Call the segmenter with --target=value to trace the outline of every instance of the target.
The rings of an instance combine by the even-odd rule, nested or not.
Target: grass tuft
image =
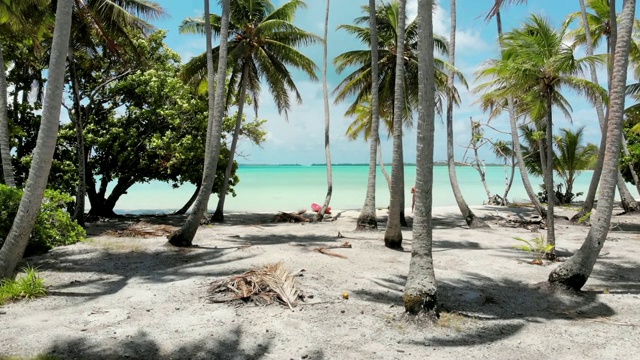
[[[24,298],[29,299],[45,296],[47,292],[44,284],[44,280],[40,277],[36,268],[29,266],[23,268],[24,274],[18,275],[16,279],[10,279],[0,282],[0,305],[4,304],[5,302]]]

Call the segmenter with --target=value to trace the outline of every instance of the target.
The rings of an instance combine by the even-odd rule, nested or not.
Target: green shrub
[[[68,203],[74,201],[71,196],[52,190],[47,190],[43,199],[42,206],[38,214],[37,219],[24,255],[28,256],[42,254],[55,247],[65,245],[69,245],[85,239],[85,230],[74,221],[66,210]],[[15,218],[23,191],[0,184],[0,246],[3,244]]]
[[[27,299],[45,296],[47,293],[43,280],[39,275],[35,268],[28,266],[23,269],[25,275],[20,275],[15,279],[10,279],[0,282],[0,304],[4,303],[8,300],[14,300],[22,298],[27,298]]]

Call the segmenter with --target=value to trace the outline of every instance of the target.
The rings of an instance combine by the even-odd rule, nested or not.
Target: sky
[[[321,81],[311,81],[305,74],[293,72],[295,82],[303,98],[302,105],[293,102],[287,118],[278,112],[266,87],[260,94],[258,118],[266,120],[267,139],[259,148],[242,139],[238,146],[238,162],[242,164],[300,164],[325,163],[324,140],[324,111],[322,85]],[[486,124],[487,116],[476,103],[477,96],[470,91],[477,85],[474,74],[487,59],[498,57],[496,21],[486,22],[483,17],[494,2],[489,0],[457,0],[456,64],[469,82],[469,90],[459,87],[462,100],[460,107],[454,109],[454,146],[457,161],[464,161],[463,156],[470,137],[469,118]],[[179,35],[178,28],[182,20],[189,17],[201,17],[203,13],[203,0],[156,0],[170,16],[151,22],[157,27],[168,31],[166,43],[180,54],[184,63],[205,50],[205,36]],[[342,24],[352,24],[354,19],[362,15],[361,5],[368,4],[368,0],[333,0],[331,4],[329,19],[328,50],[329,61],[328,85],[331,92],[349,72],[337,74],[331,62],[336,56],[346,51],[367,47],[344,31],[335,29]],[[369,145],[362,139],[351,141],[343,134],[353,119],[344,115],[348,102],[336,104],[330,96],[331,155],[333,163],[368,163]],[[553,26],[559,28],[568,14],[579,10],[579,1],[537,0],[525,6],[510,6],[502,12],[504,32],[517,27],[532,13],[547,17]],[[565,93],[573,108],[571,120],[554,111],[554,129],[567,128],[575,129],[584,126],[587,141],[599,144],[600,132],[594,107],[575,94]],[[305,30],[319,35],[323,34],[326,0],[306,0],[307,7],[298,11],[294,23]],[[450,31],[449,1],[437,1],[434,16],[434,32],[448,38]],[[446,160],[446,129],[443,118],[436,117],[435,160]],[[498,131],[486,127],[485,136],[492,139],[511,139],[500,131],[509,132],[507,114],[491,120],[490,125]],[[404,162],[416,162],[416,131],[404,128]],[[322,44],[299,49],[318,64],[318,78],[321,78]],[[380,132],[384,162],[391,162],[392,140],[386,133]],[[417,0],[407,0],[407,13],[410,20],[416,17]],[[481,158],[487,162],[498,162],[487,146],[480,151]],[[211,1],[211,13],[221,14],[221,10],[217,1]],[[272,0],[275,6],[281,6],[285,0]],[[604,72],[600,71],[600,80],[604,79]],[[579,48],[577,56],[584,55]]]

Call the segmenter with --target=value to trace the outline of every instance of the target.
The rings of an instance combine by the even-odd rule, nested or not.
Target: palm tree
[[[332,179],[331,152],[330,151],[330,125],[329,102],[329,98],[327,82],[328,34],[328,28],[330,4],[330,0],[327,0],[325,20],[323,55],[323,67],[322,71],[323,93],[324,101],[325,123],[325,148],[327,172],[327,179],[328,185],[327,194],[323,205],[316,217],[318,221],[322,220],[331,200],[332,190],[333,186]]]
[[[214,62],[212,48],[212,35],[210,19],[209,0],[204,0],[204,16],[205,22],[208,92],[208,102],[209,110],[203,174],[200,191],[193,205],[193,210],[182,227],[169,236],[169,243],[175,246],[184,247],[191,246],[198,227],[206,212],[210,195],[213,189],[222,133],[222,123],[224,112],[226,106],[224,97],[225,89],[225,80],[228,60],[227,51],[227,42],[230,24],[230,0],[222,0],[222,15],[220,23],[220,43],[218,49],[218,67],[214,77]]]
[[[405,309],[410,314],[426,313],[435,316],[438,297],[436,281],[433,264],[432,251],[433,230],[432,223],[433,154],[435,105],[434,98],[434,73],[432,12],[433,0],[418,1],[419,45],[419,95],[417,141],[416,162],[416,209],[414,215],[412,251],[409,271],[403,297]]]
[[[582,171],[587,169],[592,162],[594,157],[598,155],[598,148],[593,144],[582,145],[584,126],[574,132],[569,129],[561,129],[561,135],[555,137],[555,144],[558,152],[554,155],[555,169],[558,175],[563,179],[564,183],[565,199],[561,199],[561,203],[567,203],[571,201],[569,197],[573,197],[573,184],[576,178]]]
[[[232,2],[229,40],[230,74],[227,103],[238,84],[239,90],[236,97],[238,105],[237,119],[230,151],[230,157],[222,188],[219,193],[219,201],[212,220],[223,221],[224,217],[223,212],[230,174],[243,116],[243,109],[247,92],[251,95],[256,112],[261,84],[261,79],[265,80],[279,112],[286,115],[290,107],[289,93],[294,92],[297,102],[303,101],[288,69],[292,67],[305,73],[313,80],[317,80],[315,73],[317,68],[313,61],[298,51],[297,47],[314,43],[320,38],[297,27],[292,24],[296,11],[306,5],[302,0],[292,0],[277,8],[268,0],[241,0]],[[183,74],[186,79],[195,84],[201,83],[204,68],[202,59],[206,58],[206,53],[194,58],[186,64]],[[202,20],[189,18],[180,25],[181,33],[203,33]],[[212,29],[218,36],[220,31],[220,16],[211,15]],[[213,51],[214,61],[219,50],[217,46]]]
[[[402,121],[404,113],[406,109],[404,101],[405,97],[404,88],[407,84],[403,81],[405,64],[404,57],[400,56],[396,56],[393,107],[393,115],[394,123],[393,132],[392,175],[390,199],[389,214],[384,238],[385,246],[394,249],[402,248],[401,216],[402,216],[404,204],[404,167],[402,137]],[[397,54],[404,54],[405,38],[405,20],[406,0],[399,0],[398,4],[397,47]]]
[[[581,11],[570,14],[567,24],[580,17],[582,26],[571,33],[575,38],[576,43],[585,45],[587,55],[593,55],[593,49],[599,45],[605,39],[609,58],[612,65],[612,41],[614,41],[616,17],[615,12],[615,6],[611,7],[608,0],[587,0],[587,4],[595,13],[587,13],[584,0],[580,0]],[[596,110],[602,132],[599,159],[594,171],[585,201],[581,209],[572,219],[577,220],[592,210],[603,164],[606,135],[605,119],[607,115],[603,112],[602,101],[600,104],[596,103]],[[623,208],[628,212],[639,210],[639,206],[629,191],[621,174],[619,174],[617,184]],[[638,57],[640,51],[637,44],[632,40],[630,54]],[[640,185],[637,174],[634,169],[630,167],[631,175],[640,193]],[[597,75],[594,66],[590,68],[591,82],[598,83]],[[623,138],[623,149],[628,156],[628,150],[625,139]],[[635,25],[640,25],[638,21],[634,19]],[[607,80],[610,81],[610,75]]]
[[[592,218],[592,224],[589,232],[582,246],[574,255],[551,272],[548,279],[550,283],[578,290],[585,284],[590,276],[600,252],[605,243],[611,219],[615,195],[615,188],[618,175],[618,165],[620,150],[625,97],[625,88],[627,77],[627,69],[629,58],[629,51],[632,34],[634,16],[636,5],[636,0],[625,0],[623,5],[615,48],[610,90],[610,100],[609,115],[607,120],[606,147],[604,165],[598,200],[598,210]]]
[[[480,90],[489,89],[502,98],[509,96],[516,97],[522,101],[520,107],[525,109],[534,121],[547,120],[543,123],[546,129],[544,159],[543,169],[545,177],[544,181],[548,195],[554,194],[553,177],[553,126],[552,109],[554,105],[568,116],[571,107],[560,91],[563,88],[568,88],[586,96],[593,103],[597,97],[606,98],[605,91],[598,85],[576,76],[583,73],[589,63],[601,63],[600,58],[594,56],[575,59],[572,47],[563,44],[566,27],[557,33],[541,16],[532,15],[522,27],[504,35],[502,39],[504,50],[502,59],[489,61],[486,67],[479,71],[479,77],[491,77],[490,81],[478,86]],[[547,240],[550,245],[555,245],[554,218],[554,201],[547,201]],[[546,255],[552,259],[556,254],[553,250]]]
[[[88,113],[83,112],[82,100],[77,69],[80,65],[75,56],[75,52],[92,54],[99,47],[116,54],[123,52],[123,48],[127,48],[128,53],[144,56],[144,54],[138,54],[129,31],[149,32],[154,28],[141,18],[152,19],[163,17],[165,13],[161,6],[151,1],[143,0],[98,0],[87,2],[80,0],[74,0],[73,24],[71,38],[71,45],[68,56],[69,67],[73,104],[73,109],[70,113],[70,118],[75,126],[77,142],[76,146],[78,170],[78,180],[74,218],[80,225],[84,226],[84,219],[86,184],[86,162],[84,138],[84,118],[89,116],[89,107],[83,107]],[[114,80],[108,80],[107,84],[101,84],[96,87],[102,87]]]
[[[540,203],[532,186],[527,172],[525,167],[518,135],[517,116],[513,98],[512,96],[507,96],[506,102],[509,118],[512,138],[513,150],[516,157],[520,175],[526,192],[531,202],[536,210],[542,217],[546,217],[546,212]],[[495,17],[496,19],[497,30],[500,41],[501,53],[504,47],[501,40],[503,36],[501,16],[500,10],[508,4],[526,4],[527,0],[512,0],[508,1],[502,0],[495,0],[494,4],[484,19],[489,20]]]
[[[369,168],[365,201],[357,220],[356,230],[377,230],[377,221],[375,203],[376,165],[376,161],[379,139],[379,100],[378,87],[375,81],[371,81],[370,117],[365,117],[370,129],[369,136],[370,141],[369,156]],[[378,43],[376,8],[375,0],[369,0],[369,21],[370,43]],[[377,46],[371,46],[371,79],[377,79],[379,75],[378,59],[379,57]]]
[[[454,141],[453,136],[453,110],[454,104],[452,91],[447,91],[447,104],[446,117],[447,139],[447,162],[450,182],[455,199],[465,221],[470,228],[486,228],[489,226],[476,216],[471,210],[464,199],[458,183],[455,165],[455,158],[453,145]],[[453,68],[455,65],[455,48],[456,16],[456,4],[455,0],[451,0],[450,4],[451,20],[451,27],[449,45],[449,63]],[[447,89],[453,89],[455,76],[453,71],[449,71],[447,82]]]
[[[45,97],[40,128],[38,134],[37,144],[33,154],[33,158],[23,196],[17,213],[0,253],[0,278],[11,278],[17,264],[23,256],[43,198],[48,176],[51,166],[57,138],[65,73],[65,63],[70,35],[72,6],[72,0],[58,0],[56,14],[55,27],[48,71],[47,89]]]

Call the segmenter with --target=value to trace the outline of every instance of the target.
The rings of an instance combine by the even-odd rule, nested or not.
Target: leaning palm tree
[[[488,228],[487,224],[476,216],[465,201],[460,188],[457,178],[455,163],[453,129],[453,119],[454,97],[452,91],[447,91],[446,129],[447,135],[447,162],[450,182],[455,199],[461,213],[465,221],[470,228]],[[451,26],[449,44],[449,64],[453,67],[455,66],[456,14],[456,0],[451,0],[450,4],[451,22]],[[449,71],[447,82],[447,89],[453,89],[455,76],[454,71]]]
[[[330,125],[329,102],[329,97],[327,81],[327,76],[328,40],[328,26],[329,20],[330,0],[327,0],[326,9],[324,33],[323,56],[323,64],[322,75],[325,125],[325,149],[327,172],[327,192],[325,200],[321,210],[317,213],[316,220],[321,221],[328,208],[331,199],[333,184],[330,145]]]
[[[238,110],[230,151],[230,156],[221,190],[217,207],[212,219],[216,221],[224,221],[224,206],[237,143],[240,133],[244,106],[247,93],[254,99],[254,109],[257,113],[258,100],[262,79],[266,82],[279,112],[286,115],[290,107],[290,93],[295,94],[296,100],[300,103],[302,98],[293,80],[289,68],[300,70],[306,74],[313,80],[317,80],[315,73],[317,66],[296,48],[318,42],[320,38],[293,25],[295,12],[306,5],[302,0],[291,0],[276,9],[270,0],[239,0],[232,3],[230,24],[229,45],[230,70],[227,103],[235,92]],[[203,79],[206,53],[194,58],[186,64],[182,75],[188,81],[194,84],[200,84]],[[182,22],[180,29],[181,33],[203,33],[202,19],[189,18]],[[212,30],[216,35],[220,35],[220,16],[211,14]],[[212,48],[215,62],[219,48]]]
[[[612,43],[615,39],[615,25],[616,21],[615,6],[611,7],[608,0],[587,0],[587,5],[594,13],[587,13],[584,0],[580,0],[581,11],[570,14],[567,20],[569,24],[577,18],[581,18],[581,26],[570,33],[575,39],[576,43],[585,46],[587,55],[593,55],[593,49],[599,46],[605,40],[607,52],[612,65]],[[599,160],[594,170],[588,192],[581,210],[572,218],[576,220],[592,210],[603,164],[606,136],[605,120],[607,116],[603,110],[602,101],[599,107],[596,103],[596,110],[602,133],[600,148]],[[617,184],[623,208],[628,212],[638,210],[639,206],[629,191],[621,174],[619,174]],[[634,57],[640,56],[640,49],[635,42],[631,41],[630,55]],[[640,182],[634,168],[630,167],[630,171],[635,184],[640,193]],[[598,79],[594,66],[590,70],[591,81],[597,83]],[[622,144],[625,155],[629,153],[624,136]],[[634,20],[635,26],[640,26],[639,20]],[[607,82],[611,80],[609,74]]]
[[[434,316],[437,312],[438,295],[432,255],[433,228],[432,221],[433,158],[434,128],[434,64],[433,51],[432,0],[427,0],[418,2],[419,42],[419,97],[416,160],[416,208],[414,216],[411,261],[403,296],[405,311],[411,314],[425,313]]]
[[[376,171],[376,161],[379,139],[379,104],[378,85],[373,81],[371,81],[370,111],[371,117],[367,116],[363,119],[370,125],[369,130],[370,145],[369,150],[369,168],[365,201],[357,220],[356,230],[377,230],[376,204],[375,197]],[[369,0],[369,21],[370,43],[378,43],[377,25],[376,18],[376,7],[375,0]],[[377,46],[371,46],[371,79],[377,79],[379,72],[378,60],[379,56]]]
[[[627,69],[629,58],[629,51],[636,5],[636,0],[625,0],[620,18],[620,25],[615,48],[610,91],[610,102],[609,115],[607,119],[606,147],[604,165],[598,200],[598,210],[593,217],[590,230],[582,246],[574,255],[551,272],[549,276],[550,283],[578,290],[586,283],[590,276],[600,252],[605,243],[609,229],[615,195],[615,189],[618,173],[618,164],[620,153],[625,96],[625,88],[627,77]]]
[[[543,168],[545,177],[544,182],[548,194],[554,194],[553,177],[553,123],[552,110],[555,106],[568,116],[571,109],[570,105],[561,92],[564,87],[584,95],[592,103],[598,98],[606,98],[606,92],[600,86],[577,76],[584,73],[588,63],[598,64],[602,62],[600,57],[590,56],[579,59],[574,58],[573,48],[563,43],[566,27],[556,32],[546,20],[539,16],[533,14],[521,27],[504,35],[502,39],[504,49],[503,58],[489,61],[485,67],[478,72],[479,78],[490,78],[490,80],[478,86],[479,90],[490,90],[502,98],[513,96],[521,101],[521,108],[525,108],[534,121],[543,121],[546,130],[544,160]],[[555,247],[554,214],[554,201],[547,201],[547,242]],[[547,256],[552,259],[556,254],[553,249]]]
[[[546,217],[546,212],[540,203],[532,186],[527,172],[525,167],[518,135],[517,115],[513,97],[509,95],[505,100],[508,113],[512,138],[513,150],[516,157],[522,182],[526,192],[531,202],[536,210],[542,217]],[[501,16],[501,9],[507,5],[512,4],[526,4],[527,0],[512,0],[508,1],[502,0],[495,0],[494,4],[484,19],[489,20],[495,17],[497,26],[498,38],[501,40],[503,35]],[[500,41],[501,52],[503,51],[503,47],[502,41]]]
[[[42,201],[52,163],[57,138],[65,74],[65,63],[70,35],[72,4],[72,0],[58,0],[57,5],[55,25],[48,72],[47,88],[37,142],[23,196],[11,228],[0,251],[0,279],[11,278],[17,265],[24,253]]]
[[[218,49],[218,67],[214,77],[214,62],[212,48],[212,34],[210,21],[209,0],[204,0],[204,9],[208,82],[208,104],[209,108],[207,132],[205,146],[205,156],[202,180],[200,190],[193,206],[193,210],[182,227],[169,236],[169,243],[174,246],[185,247],[191,246],[198,227],[207,210],[209,198],[213,188],[215,179],[215,170],[217,165],[222,133],[222,123],[225,106],[225,79],[228,59],[227,52],[227,41],[229,32],[230,6],[230,0],[222,0],[222,15],[220,23],[220,43]]]

